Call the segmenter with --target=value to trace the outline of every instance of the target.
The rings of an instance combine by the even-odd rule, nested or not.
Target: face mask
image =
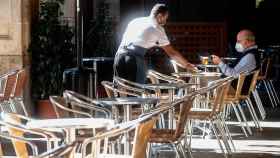
[[[244,51],[244,47],[239,43],[236,43],[235,48],[237,51],[238,52],[243,52]]]

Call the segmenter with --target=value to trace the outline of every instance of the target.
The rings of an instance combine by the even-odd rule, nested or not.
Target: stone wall
[[[27,51],[30,40],[30,31],[32,18],[37,14],[33,11],[38,11],[38,5],[36,8],[36,4],[38,4],[38,0],[0,0],[0,74],[12,69],[19,68],[25,68],[29,73],[29,56]],[[24,92],[24,100],[27,106],[27,109],[31,112],[33,108],[30,105],[29,81],[28,79],[27,85]]]
[[[20,68],[24,66],[28,66],[28,55],[27,50],[29,42],[30,35],[31,7],[32,1],[28,0],[0,0],[0,74],[10,69],[16,68]]]

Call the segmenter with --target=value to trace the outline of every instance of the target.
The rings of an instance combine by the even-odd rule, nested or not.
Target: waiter
[[[144,58],[145,54],[149,48],[156,46],[161,47],[165,52],[168,55],[174,60],[185,67],[187,69],[192,70],[196,70],[195,66],[187,61],[179,52],[172,47],[163,27],[166,23],[169,15],[167,6],[164,4],[156,4],[151,11],[150,16],[137,18],[133,20],[129,23],[123,36],[122,40],[115,57],[114,64],[114,75],[121,77],[128,80],[140,83],[145,83],[147,67]]]

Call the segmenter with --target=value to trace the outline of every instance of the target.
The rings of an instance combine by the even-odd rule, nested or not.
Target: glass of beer
[[[201,63],[204,65],[208,65],[208,63],[209,57],[207,56],[201,56]]]

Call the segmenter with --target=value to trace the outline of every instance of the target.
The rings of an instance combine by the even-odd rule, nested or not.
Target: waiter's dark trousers
[[[127,53],[123,53],[118,55],[117,59],[115,59],[115,68],[116,70],[115,75],[128,80],[131,81],[136,82],[137,70],[136,57]]]

